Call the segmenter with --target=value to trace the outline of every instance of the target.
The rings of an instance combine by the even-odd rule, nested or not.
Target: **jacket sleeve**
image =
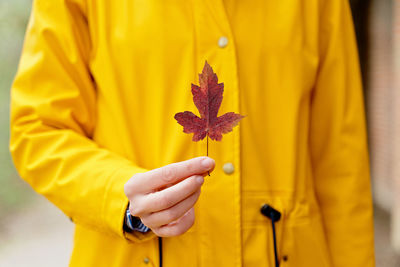
[[[316,194],[320,207],[333,266],[348,266],[357,267],[374,266],[373,221],[373,214],[370,181],[363,97],[359,69],[358,57],[350,9],[347,0],[330,0],[322,1],[320,17],[320,65],[311,105],[311,119],[310,146]]]
[[[124,194],[123,187],[126,181],[136,173],[145,171],[121,156],[102,148],[91,139],[94,131],[96,118],[96,90],[89,71],[88,63],[91,51],[91,44],[87,20],[85,3],[80,0],[35,0],[29,23],[19,69],[11,92],[11,133],[10,148],[16,168],[21,176],[39,193],[43,195],[51,201],[76,223],[103,232],[116,234],[134,241],[148,239],[153,235],[136,233],[129,235],[123,232],[123,222],[128,200]]]

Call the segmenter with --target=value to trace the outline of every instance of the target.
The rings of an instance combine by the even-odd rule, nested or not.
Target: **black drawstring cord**
[[[162,267],[163,263],[163,259],[162,248],[162,238],[160,237],[158,237],[159,249],[159,267]]]
[[[281,217],[281,213],[270,206],[266,204],[264,204],[261,208],[261,212],[262,214],[270,219],[271,219],[273,235],[274,250],[275,262],[275,266],[278,267],[279,267],[279,263],[277,249],[276,231],[275,228],[275,222],[279,221]]]
[[[276,236],[275,225],[275,221],[271,219],[273,232],[273,237],[274,247],[275,263],[276,267],[279,267],[279,264],[277,251]]]

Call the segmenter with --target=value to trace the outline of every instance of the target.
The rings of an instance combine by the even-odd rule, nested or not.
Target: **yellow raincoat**
[[[283,214],[277,225],[278,252],[282,267],[322,267],[335,266],[365,267],[374,266],[372,211],[363,103],[355,41],[348,4],[346,0],[282,0],[278,1],[200,0],[112,0],[35,0],[20,66],[12,91],[11,151],[20,175],[72,219],[76,226],[71,266],[159,266],[158,239],[154,234],[124,233],[122,227],[127,201],[122,185],[134,174],[193,157],[206,155],[206,141],[194,143],[173,118],[175,113],[187,110],[197,112],[192,101],[190,83],[198,83],[197,77],[206,59],[226,86],[220,114],[230,111],[248,115],[233,132],[224,136],[221,142],[210,142],[210,156],[216,160],[216,170],[206,180],[196,207],[196,224],[182,236],[163,239],[163,263],[165,267],[180,266],[274,266],[272,234],[270,220],[259,213],[261,205],[267,202]]]

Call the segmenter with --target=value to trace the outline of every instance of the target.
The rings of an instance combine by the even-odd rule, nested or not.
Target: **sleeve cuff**
[[[128,198],[124,195],[124,184],[136,173],[146,172],[147,170],[131,165],[126,166],[126,165],[117,169],[110,179],[106,189],[106,195],[102,207],[102,213],[103,219],[111,230],[116,233],[121,237],[129,241],[136,242],[144,242],[157,236],[151,231],[144,233],[137,231],[133,231],[130,233],[124,231],[125,218],[126,212],[129,202]]]

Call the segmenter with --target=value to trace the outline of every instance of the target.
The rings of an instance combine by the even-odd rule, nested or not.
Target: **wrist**
[[[142,222],[139,217],[136,217],[131,215],[128,207],[125,213],[124,226],[124,231],[126,232],[130,232],[137,231],[142,233],[146,233],[150,231],[150,229],[142,223]]]

